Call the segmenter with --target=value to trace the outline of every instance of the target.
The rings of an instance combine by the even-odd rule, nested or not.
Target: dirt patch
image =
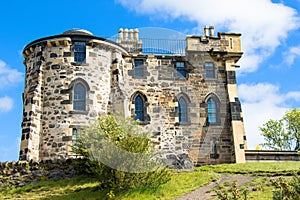
[[[254,177],[248,176],[238,175],[222,174],[219,180],[218,180],[207,185],[197,189],[189,193],[179,197],[178,197],[173,200],[207,200],[212,198],[215,193],[214,192],[210,192],[208,191],[212,191],[215,186],[219,184],[221,184],[227,182],[237,181],[237,185],[239,186],[243,185],[248,182],[254,179]]]

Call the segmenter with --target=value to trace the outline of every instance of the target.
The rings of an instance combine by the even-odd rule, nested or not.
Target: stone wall
[[[18,162],[4,162],[0,163],[0,187],[11,187],[9,186],[21,187],[25,185],[25,184],[34,183],[41,180],[49,180],[65,178],[70,178],[76,176],[77,172],[76,169],[76,160],[59,160],[55,161],[47,160],[49,161],[35,162],[20,161]]]
[[[95,120],[98,115],[108,112],[111,93],[111,62],[117,57],[122,58],[120,50],[106,42],[98,41],[87,39],[86,52],[86,61],[82,63],[78,63],[74,62],[74,57],[73,44],[70,38],[57,38],[59,39],[40,43],[30,48],[34,49],[25,57],[26,75],[25,86],[23,98],[24,107],[23,116],[21,145],[20,146],[20,160],[32,160],[65,159],[72,156],[71,150],[72,134],[74,128],[77,129],[85,127]],[[87,93],[86,102],[87,106],[85,111],[78,111],[73,109],[73,85],[79,82],[86,86]]]
[[[240,34],[226,33],[219,33],[217,37],[213,35],[213,28],[209,36],[188,36],[186,40],[187,46],[185,55],[161,55],[145,54],[141,51],[129,54],[124,48],[130,48],[130,42],[134,45],[138,42],[142,46],[142,40],[126,40],[126,45],[122,47],[115,43],[106,41],[85,32],[72,31],[65,34],[40,39],[29,44],[24,50],[26,77],[23,99],[24,104],[20,160],[35,160],[64,159],[72,157],[71,147],[73,136],[73,131],[87,126],[103,113],[118,113],[126,117],[134,117],[136,109],[134,102],[137,95],[143,96],[145,119],[139,124],[151,132],[152,140],[170,163],[181,168],[189,168],[194,165],[240,162],[245,162],[244,152],[246,141],[240,104],[237,93],[235,71],[235,66],[242,54],[240,44]],[[74,86],[78,83],[84,85],[86,92],[86,110],[73,110],[73,100]],[[86,50],[84,62],[75,62],[74,43],[79,41],[84,42]],[[212,97],[216,104],[217,119],[216,123],[208,123],[208,101]],[[187,110],[187,119],[183,122],[179,120],[179,101],[182,97],[185,101]],[[178,76],[177,62],[184,63],[185,76]],[[214,76],[208,78],[205,65],[211,63]],[[144,63],[139,68],[140,75],[136,74],[135,60]],[[120,40],[121,46],[125,42]]]
[[[296,161],[300,161],[300,152],[294,151],[284,151],[266,150],[246,150],[245,152],[246,162],[273,162]]]

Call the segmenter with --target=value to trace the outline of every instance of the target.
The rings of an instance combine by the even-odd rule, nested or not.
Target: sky
[[[24,69],[22,51],[25,45],[36,39],[61,33],[72,28],[82,28],[90,31],[96,36],[107,37],[117,34],[119,28],[161,27],[175,30],[188,35],[203,35],[203,26],[208,25],[214,25],[216,32],[231,32],[242,33],[242,49],[244,54],[239,63],[240,67],[237,73],[238,92],[242,105],[245,126],[249,148],[253,148],[264,141],[258,128],[270,119],[280,119],[290,108],[300,108],[300,0],[164,0],[63,0],[39,1],[35,0],[25,1],[11,0],[0,2],[0,86],[0,161],[18,160],[19,147],[21,132],[22,110],[22,94],[24,87]]]

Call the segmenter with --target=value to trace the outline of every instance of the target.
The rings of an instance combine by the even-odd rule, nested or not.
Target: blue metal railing
[[[166,55],[168,55],[185,56],[186,43],[186,39],[159,39],[145,38],[141,38],[138,40],[143,42],[141,44],[137,41],[126,41],[118,42],[118,43],[126,49],[130,53],[136,53],[140,52],[144,54]],[[107,39],[113,41],[117,43],[117,38],[109,38]]]

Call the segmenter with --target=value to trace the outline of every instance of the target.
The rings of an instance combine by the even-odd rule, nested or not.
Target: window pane
[[[208,101],[208,122],[211,123],[216,123],[217,121],[217,113],[215,101],[211,98]]]
[[[184,78],[186,77],[186,73],[185,66],[184,62],[177,62],[176,61],[175,66],[177,72],[176,76],[179,77],[184,77]]]
[[[86,44],[83,42],[75,42],[74,45],[74,61],[77,62],[84,62],[86,58]]]
[[[84,86],[80,83],[76,84],[75,84],[74,88],[73,99],[73,109],[76,110],[80,110],[85,111],[86,109],[86,90]]]
[[[137,77],[143,77],[143,60],[134,60],[134,76]]]
[[[178,111],[179,117],[179,122],[187,122],[187,106],[186,102],[184,98],[180,98],[178,103],[179,103]]]
[[[215,73],[214,64],[212,63],[205,63],[205,68],[206,78],[215,78]]]
[[[135,112],[134,119],[137,120],[144,121],[144,103],[141,97],[139,96],[141,95],[138,95],[135,100]]]

